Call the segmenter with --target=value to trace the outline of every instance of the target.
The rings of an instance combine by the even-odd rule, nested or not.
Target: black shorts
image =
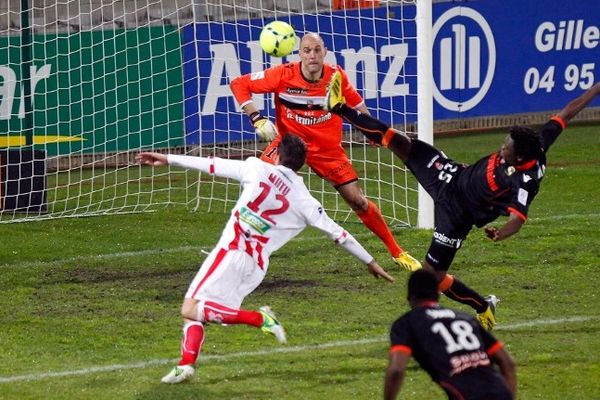
[[[464,170],[465,166],[450,159],[441,151],[430,145],[419,140],[413,140],[411,151],[405,164],[416,177],[418,181],[433,198],[435,206],[434,222],[435,226],[431,243],[426,256],[426,261],[436,270],[448,271],[456,253],[472,228],[473,224],[461,208],[462,201],[454,190],[453,183],[455,176]]]

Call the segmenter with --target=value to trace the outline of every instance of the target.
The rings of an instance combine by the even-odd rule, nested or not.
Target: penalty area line
[[[174,359],[157,359],[128,364],[117,364],[84,368],[75,370],[50,372],[2,377],[0,377],[0,384],[21,381],[36,381],[45,379],[87,375],[105,372],[112,372],[123,369],[140,369],[159,365],[172,364],[178,362],[178,358]],[[244,352],[216,355],[204,355],[198,360],[202,364],[212,361],[225,361],[230,359],[247,357],[262,356],[260,357],[276,354],[286,354],[340,347],[355,346],[379,343],[383,343],[388,339],[385,337],[376,337],[356,340],[340,341],[336,341],[319,344],[277,348],[273,349],[248,352]],[[553,319],[540,319],[517,323],[498,326],[494,331],[508,331],[522,328],[572,323],[583,322],[600,319],[598,316],[578,316],[569,318]]]

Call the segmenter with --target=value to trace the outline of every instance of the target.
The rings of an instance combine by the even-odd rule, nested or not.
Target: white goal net
[[[238,184],[173,168],[140,167],[133,164],[133,158],[140,149],[243,159],[260,153],[266,144],[256,139],[246,116],[238,108],[228,86],[232,78],[284,62],[298,60],[296,52],[281,60],[264,54],[257,43],[262,26],[276,18],[291,23],[299,36],[308,31],[320,33],[328,49],[327,63],[342,65],[361,94],[372,114],[404,131],[413,132],[417,121],[417,37],[415,1],[233,0],[218,1],[186,0],[63,0],[0,0],[0,207],[0,223],[62,217],[140,212],[175,204],[205,211],[227,211],[240,193]],[[378,204],[389,223],[415,226],[418,206],[417,185],[398,159],[388,151],[372,147],[347,125],[344,144],[367,196]],[[306,169],[303,174],[312,192],[338,221],[355,217],[329,184]],[[267,95],[253,98],[264,114],[273,118],[272,99]]]

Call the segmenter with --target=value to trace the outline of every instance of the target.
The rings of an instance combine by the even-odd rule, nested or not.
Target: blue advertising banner
[[[500,2],[487,0],[474,2],[435,4],[433,10],[433,30],[434,119],[458,118],[546,111],[559,109],[600,78],[600,2],[596,0],[577,0],[569,2],[561,0],[547,0],[543,2],[508,0]],[[597,99],[592,105],[600,105]]]
[[[416,27],[414,23],[416,9],[414,5],[401,10],[405,21],[390,18],[394,11],[386,8],[354,10],[328,15],[297,15],[282,19],[294,26],[299,37],[305,32],[319,32],[329,50],[325,62],[342,65],[363,96],[368,106],[384,121],[401,121],[405,108],[416,112],[416,96],[406,96],[409,92],[416,93],[416,59],[406,57],[416,53]],[[253,139],[253,129],[235,102],[228,85],[230,80],[242,74],[261,71],[267,67],[299,59],[296,53],[282,59],[266,55],[259,46],[258,39],[263,25],[272,20],[257,20],[239,21],[235,23],[199,23],[187,26],[183,32],[184,81],[186,140],[187,144],[202,144]],[[273,115],[270,96],[254,96],[254,103],[267,115]],[[393,32],[402,32],[411,39],[401,39]]]
[[[596,0],[576,0],[577,6],[563,0],[546,0],[541,8],[538,2],[480,0],[475,2],[457,2],[437,3],[433,5],[433,50],[434,116],[436,120],[547,111],[559,109],[594,83],[600,75],[600,2]],[[364,97],[367,105],[377,117],[389,123],[416,120],[416,33],[414,4],[401,7],[356,10],[318,15],[295,15],[283,20],[292,24],[300,35],[307,31],[320,32],[329,51],[325,62],[341,65]],[[203,144],[253,139],[253,129],[237,105],[228,86],[231,79],[242,74],[259,71],[282,62],[298,60],[298,56],[293,54],[283,59],[268,56],[259,48],[258,39],[262,26],[271,21],[259,19],[226,23],[209,22],[189,25],[183,30],[183,43],[186,144]],[[272,115],[272,99],[267,95],[254,96],[256,105],[267,115]],[[598,98],[591,106],[600,105]]]

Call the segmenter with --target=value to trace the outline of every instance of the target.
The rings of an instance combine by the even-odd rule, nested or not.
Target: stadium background
[[[345,223],[399,281],[387,286],[371,279],[361,266],[325,244],[318,232],[308,232],[275,256],[266,282],[247,302],[248,308],[270,303],[277,310],[290,334],[290,348],[278,348],[259,332],[235,327],[210,329],[197,382],[173,388],[157,383],[176,358],[180,336],[178,311],[182,295],[205,251],[211,248],[226,218],[226,212],[191,213],[174,206],[153,213],[68,219],[0,225],[0,325],[0,399],[135,399],[248,398],[312,399],[379,398],[387,348],[386,332],[392,319],[407,308],[404,302],[405,273],[392,269],[380,244],[358,224]],[[597,238],[600,137],[597,123],[582,127],[574,123],[551,151],[548,174],[525,227],[514,240],[492,245],[475,232],[455,262],[454,271],[478,289],[500,295],[498,334],[518,362],[520,399],[598,399],[600,391],[600,343],[597,295],[599,249],[594,244]],[[588,82],[581,72],[586,64],[594,64],[593,75],[598,77],[598,40],[594,39],[598,3],[592,1],[536,3],[435,2],[434,16],[460,5],[481,11],[493,9],[495,15],[485,15],[491,27],[529,29],[527,36],[504,34],[496,39],[506,45],[502,58],[497,58],[498,68],[521,67],[514,75],[493,81],[490,90],[506,91],[515,98],[496,97],[493,107],[511,109],[513,100],[524,105],[513,114],[494,113],[464,118],[453,111],[436,120],[436,131],[475,130],[521,122],[539,123],[583,88],[565,89],[564,74],[570,64],[578,67],[577,85]],[[88,32],[96,24],[102,25],[102,34],[120,50],[130,45],[139,50],[114,61],[126,63],[130,57],[157,53],[178,55],[166,59],[181,68],[181,24],[189,23],[193,15],[184,2],[109,2],[111,10],[140,8],[107,20],[93,18],[101,2],[59,2],[54,18],[46,13],[36,26],[48,33],[47,24],[54,24],[54,35]],[[178,147],[184,140],[183,74],[167,75],[173,66],[149,65],[143,56],[137,64],[158,71],[154,81],[132,100],[118,80],[107,82],[119,96],[115,104],[99,104],[93,113],[120,106],[111,117],[163,141],[173,138]],[[541,22],[581,21],[591,28],[590,49],[538,52],[531,43]],[[252,19],[263,14],[263,4],[282,8],[271,15],[286,18],[293,5],[331,10],[327,2],[263,1],[205,3],[205,19],[232,21]],[[437,138],[440,147],[466,163],[498,147],[504,133]],[[412,366],[402,394],[407,399],[444,398],[427,377]],[[532,67],[543,73],[554,65],[555,84],[549,92],[542,88],[532,96],[525,94],[524,78]],[[2,38],[11,41],[19,31],[18,2],[0,1]],[[181,123],[163,137],[142,108],[153,102]],[[426,231],[393,228],[402,244],[421,257],[430,239]],[[107,132],[108,141],[97,140],[102,152],[123,145],[116,134]],[[597,120],[597,101],[576,120]],[[2,133],[18,134],[20,130],[6,127],[17,120],[1,120]],[[68,136],[72,127],[66,117],[56,134]],[[168,37],[157,49],[151,39],[156,31]],[[18,93],[13,96],[12,115],[19,113]],[[113,50],[105,47],[97,56],[110,58]],[[163,131],[168,125],[156,115],[154,120]],[[37,3],[37,10],[50,8],[47,1]],[[398,2],[380,2],[379,7],[398,6]],[[141,135],[122,142],[143,143]],[[79,42],[73,41],[62,52],[74,50]],[[11,64],[10,69],[19,77],[20,68]],[[0,46],[2,57],[12,47]],[[552,104],[530,100],[539,97]],[[519,55],[522,48],[531,58]],[[64,11],[75,4],[77,11]],[[64,65],[72,62],[64,55]]]

